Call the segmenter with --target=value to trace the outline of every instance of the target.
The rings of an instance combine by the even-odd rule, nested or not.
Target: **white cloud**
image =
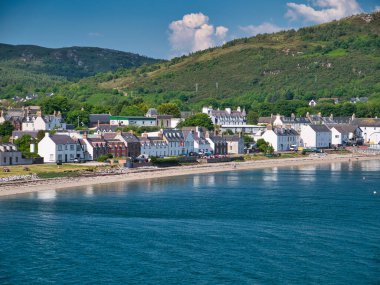
[[[169,39],[173,56],[177,56],[200,50],[203,50],[223,43],[228,33],[228,28],[221,26],[214,27],[213,25],[209,24],[209,17],[201,13],[193,13],[191,14],[184,15],[182,19],[177,21],[173,21],[169,26],[170,32]]]
[[[317,23],[322,23],[327,22],[345,17],[362,12],[360,5],[358,4],[356,0],[312,0],[312,5],[298,4],[291,2],[287,3],[288,9],[286,16],[292,20],[297,20],[301,18],[305,19],[307,21]]]
[[[239,29],[243,31],[250,36],[254,36],[258,34],[273,33],[283,30],[286,30],[286,28],[282,28],[274,24],[268,23],[269,22],[265,22],[261,24],[256,26],[254,25],[244,26],[240,26]]]

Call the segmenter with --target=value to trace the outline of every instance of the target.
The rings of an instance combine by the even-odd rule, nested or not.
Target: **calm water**
[[[135,183],[117,184],[79,188],[74,191],[50,191],[0,199],[0,284],[285,284],[380,284],[380,162],[355,162],[351,164],[338,164],[298,168],[278,168],[262,170],[200,175]]]

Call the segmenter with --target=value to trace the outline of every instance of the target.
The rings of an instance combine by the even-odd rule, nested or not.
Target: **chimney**
[[[149,138],[148,133],[144,132],[141,136],[141,137],[146,138],[148,138],[148,136]]]
[[[351,119],[354,120],[356,118],[355,113],[353,113]]]
[[[57,117],[61,118],[62,116],[61,111],[58,111],[57,113]]]
[[[268,129],[266,130],[272,130],[273,128],[271,124],[268,124],[266,128]]]
[[[333,120],[334,118],[333,114],[331,113],[330,115],[330,119]]]
[[[122,131],[120,130],[119,130],[115,133],[118,135],[122,135]]]
[[[57,113],[54,109],[54,114],[53,112],[54,118],[57,114]]]
[[[87,139],[88,137],[87,133],[84,133],[83,135],[83,139]]]
[[[231,108],[225,108],[225,111],[229,114],[231,114]]]
[[[49,132],[45,132],[45,137],[50,137],[50,133]]]
[[[308,118],[310,117],[310,113],[308,111],[306,114],[307,119]]]
[[[295,118],[295,114],[293,112],[291,115],[291,119],[294,120]]]
[[[321,117],[321,112],[318,112],[318,117]]]
[[[238,113],[239,112],[241,112],[241,109],[239,105],[237,108]]]

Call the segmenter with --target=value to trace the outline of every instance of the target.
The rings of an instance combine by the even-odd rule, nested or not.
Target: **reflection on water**
[[[263,169],[263,173],[262,180],[265,182],[274,182],[278,181],[278,167],[272,167],[274,168],[269,168]]]
[[[88,185],[90,186],[86,186],[85,192],[85,196],[90,197],[92,197],[94,194],[94,186],[92,185]]]
[[[55,200],[57,195],[57,194],[56,190],[48,190],[44,191],[41,191],[36,193],[37,197],[37,199],[42,200]]]

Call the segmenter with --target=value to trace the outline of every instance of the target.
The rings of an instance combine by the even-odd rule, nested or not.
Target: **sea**
[[[373,160],[297,167],[279,167],[256,170],[182,176],[135,182],[98,185],[59,190],[53,190],[0,198],[0,284],[241,284],[380,284],[380,161]]]

